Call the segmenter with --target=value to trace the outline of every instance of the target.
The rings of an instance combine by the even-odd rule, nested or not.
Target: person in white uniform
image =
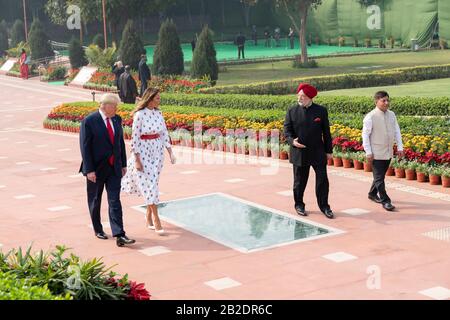
[[[159,178],[163,167],[164,159],[164,148],[166,148],[170,157],[171,163],[174,164],[176,160],[172,150],[168,132],[163,116],[159,108],[160,102],[160,96],[158,88],[148,88],[133,112],[132,138],[131,145],[131,155],[128,164],[128,169],[126,174],[122,180],[122,191],[132,194],[136,194],[143,197],[147,206],[146,219],[146,227],[153,229],[160,235],[164,233],[159,217],[157,206],[159,202]]]
[[[397,144],[397,157],[403,158],[403,147],[402,138],[398,122],[394,112],[388,110],[390,105],[390,98],[388,93],[384,91],[380,91],[375,93],[374,97],[376,106],[375,109],[368,113],[363,120],[363,128],[362,133],[363,145],[368,161],[373,163],[373,175],[374,179],[368,195],[369,199],[377,203],[381,203],[384,209],[392,212],[395,208],[392,204],[390,199],[386,192],[385,185],[385,175],[389,167],[392,156],[393,158],[394,142]]]

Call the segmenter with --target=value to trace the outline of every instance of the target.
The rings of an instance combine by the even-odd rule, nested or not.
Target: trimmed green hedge
[[[445,65],[423,66],[412,67],[383,70],[366,73],[357,73],[310,77],[299,78],[242,85],[226,86],[218,86],[210,88],[205,88],[200,90],[201,93],[216,94],[246,94],[257,95],[268,94],[277,95],[294,94],[300,82],[306,82],[316,87],[320,91],[326,91],[344,89],[375,87],[379,86],[396,85],[402,83],[444,78],[450,77],[450,63]]]
[[[189,106],[215,108],[240,109],[274,109],[285,110],[296,103],[296,98],[294,95],[286,96],[274,96],[266,95],[260,96],[229,94],[219,95],[187,94],[172,94],[166,93],[162,95],[162,105],[169,105]],[[450,113],[450,98],[445,97],[431,98],[403,97],[392,97],[391,108],[398,115],[440,116],[448,116]],[[372,98],[364,97],[328,96],[319,97],[314,101],[326,107],[330,113],[350,113],[365,114],[371,111],[374,107],[374,102]]]

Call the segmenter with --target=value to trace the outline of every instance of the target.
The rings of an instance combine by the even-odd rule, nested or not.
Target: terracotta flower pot
[[[280,159],[283,160],[287,160],[288,158],[288,153],[284,151],[280,152]]]
[[[416,173],[414,169],[406,169],[405,171],[407,181],[408,180],[416,180]]]
[[[333,159],[328,159],[327,162],[328,167],[329,166],[333,166],[334,164]]]
[[[363,163],[364,171],[367,172],[372,172],[372,163],[365,162]]]
[[[441,175],[442,186],[445,188],[449,188],[450,186],[450,177],[442,176]]]
[[[398,178],[405,178],[405,170],[402,168],[395,168],[395,176]]]
[[[423,183],[423,182],[427,182],[428,181],[428,177],[425,173],[421,172],[417,172],[417,181]]]
[[[357,170],[363,170],[364,167],[362,162],[359,161],[354,159],[353,162],[354,168]]]
[[[342,159],[342,161],[344,168],[352,168],[352,160],[350,159]]]
[[[394,176],[395,174],[395,169],[393,167],[389,167],[386,173],[386,176]]]
[[[339,167],[343,166],[342,159],[340,158],[333,158],[333,162],[335,167]]]
[[[429,181],[431,185],[437,185],[441,184],[441,176],[433,175],[430,174],[429,177]]]

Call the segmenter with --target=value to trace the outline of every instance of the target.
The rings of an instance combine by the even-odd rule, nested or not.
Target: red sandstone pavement
[[[367,200],[366,196],[370,182],[360,180],[372,174],[350,169],[330,168],[330,202],[337,217],[331,221],[318,211],[315,200],[313,172],[306,193],[307,208],[311,213],[306,219],[345,231],[343,234],[250,253],[242,253],[165,222],[164,226],[169,235],[162,237],[145,228],[142,215],[131,207],[143,204],[138,197],[123,195],[122,200],[126,233],[137,240],[136,245],[119,249],[113,240],[104,241],[94,238],[87,209],[84,178],[70,176],[77,174],[80,161],[77,134],[65,133],[42,129],[42,122],[51,108],[62,102],[88,100],[92,97],[89,90],[52,86],[33,80],[24,81],[19,79],[0,76],[0,142],[2,146],[0,153],[0,245],[3,251],[33,243],[34,249],[51,249],[58,244],[64,244],[84,258],[102,257],[107,265],[117,264],[114,270],[122,274],[128,273],[130,278],[146,284],[154,299],[431,299],[418,292],[432,288],[442,287],[440,299],[450,299],[450,191],[440,187],[388,177],[387,181],[414,188],[388,189],[390,195],[398,209],[397,213],[387,213],[378,205]],[[173,166],[166,162],[161,179],[162,200],[170,200],[216,192],[221,192],[294,215],[292,197],[276,193],[290,190],[292,183],[292,168],[284,161],[275,175],[261,175],[261,168],[268,168],[265,164],[213,165],[181,163]],[[206,285],[205,282],[226,277],[233,279],[242,285],[217,291]],[[328,260],[322,256],[337,252],[352,254],[356,259],[339,263]],[[170,252],[152,256],[143,255],[139,250],[156,246],[166,247]],[[369,213],[357,216],[346,214],[341,211],[352,208],[366,209]],[[427,237],[423,233],[442,229],[442,241]],[[237,178],[245,180],[238,183],[228,183],[223,180]],[[102,210],[103,221],[107,221],[106,200]],[[47,209],[62,206],[71,207],[61,211],[51,211]],[[35,197],[18,200],[14,197],[31,194]],[[370,270],[375,270],[378,276],[375,282]],[[180,174],[192,170],[199,172],[191,174]],[[46,172],[40,169],[55,168]],[[185,149],[176,147],[178,153]],[[411,192],[430,194],[419,195]]]

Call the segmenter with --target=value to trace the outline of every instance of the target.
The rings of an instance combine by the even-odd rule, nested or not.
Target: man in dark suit
[[[245,44],[246,38],[240,31],[235,40],[235,42],[238,48],[238,59],[240,59],[242,52],[242,58],[245,59],[245,54],[244,50],[245,48]]]
[[[128,244],[132,244],[136,240],[129,239],[126,235],[123,227],[122,208],[120,198],[121,180],[126,171],[127,164],[126,159],[126,152],[122,128],[122,120],[120,116],[116,115],[117,107],[120,101],[114,94],[106,94],[102,96],[99,110],[89,115],[82,121],[80,129],[80,147],[82,158],[82,162],[80,170],[87,178],[87,196],[89,209],[95,234],[97,238],[104,239],[108,238],[103,229],[100,216],[100,211],[102,195],[105,186],[108,198],[109,214],[109,219],[113,235],[116,239],[116,242],[119,247]]]
[[[119,83],[119,79],[122,73],[123,74],[125,71],[125,69],[122,62],[120,61],[116,61],[118,62],[115,62],[112,68],[112,72],[115,76],[115,84],[118,90],[120,90]]]
[[[300,84],[297,90],[298,103],[287,111],[286,118],[284,124],[284,134],[290,146],[290,161],[293,165],[294,177],[294,184],[293,189],[295,204],[295,209],[298,214],[303,216],[307,216],[303,199],[304,191],[306,187],[309,175],[310,166],[312,166],[316,174],[316,195],[318,204],[321,211],[330,219],[334,217],[333,213],[328,203],[329,183],[327,176],[326,165],[328,159],[332,158],[332,142],[327,110],[323,107],[313,102],[313,98],[317,95],[317,91],[313,86],[306,84]]]
[[[131,68],[129,65],[125,66],[125,72],[120,75],[119,82],[119,95],[121,99],[122,102],[130,104],[134,104],[136,101],[136,97],[138,96],[137,85],[131,73]]]
[[[141,81],[140,96],[141,98],[147,88],[148,85],[148,81],[151,80],[151,72],[147,64],[147,57],[144,53],[142,56],[141,54],[141,59],[138,66],[139,72],[139,80]]]

